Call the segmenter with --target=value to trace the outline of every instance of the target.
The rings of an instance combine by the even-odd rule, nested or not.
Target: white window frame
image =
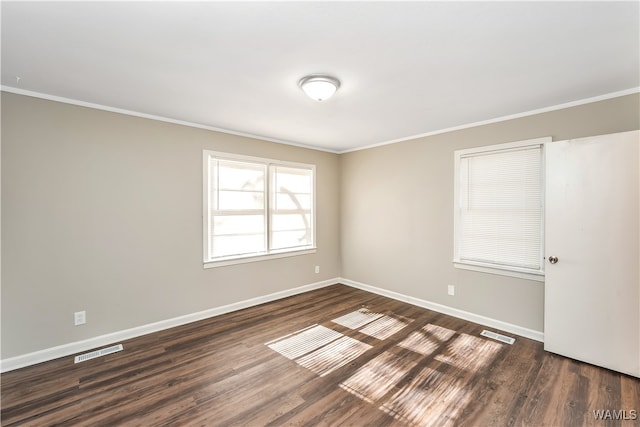
[[[316,165],[293,162],[207,150],[203,150],[203,262],[204,268],[211,268],[259,261],[315,253],[317,249],[316,240]],[[266,251],[258,254],[246,254],[212,258],[210,256],[209,240],[211,231],[211,208],[212,204],[210,187],[211,183],[210,159],[224,160],[255,163],[265,165],[266,169],[264,195],[266,217],[265,218],[265,227]],[[271,205],[272,201],[271,186],[271,166],[277,166],[312,170],[312,198],[311,215],[312,219],[311,230],[311,245],[274,250],[270,250],[271,228]]]
[[[539,281],[544,281],[544,184],[544,144],[552,141],[551,137],[538,138],[514,142],[454,151],[454,252],[453,263],[456,268]],[[541,171],[540,175],[541,203],[540,209],[541,215],[540,238],[540,269],[536,270],[518,267],[461,259],[460,252],[461,229],[460,208],[460,167],[461,159],[470,155],[478,155],[525,148],[539,146],[541,150]]]

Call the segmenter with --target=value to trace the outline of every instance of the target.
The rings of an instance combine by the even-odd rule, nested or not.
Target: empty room
[[[0,424],[12,426],[640,426],[640,1],[500,2],[340,2],[37,2],[1,1],[1,235]]]

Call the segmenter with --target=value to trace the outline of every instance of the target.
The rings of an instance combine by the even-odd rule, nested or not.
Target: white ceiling
[[[636,91],[640,84],[639,2],[225,2],[2,2],[2,84],[4,90],[48,95],[187,122],[277,141],[340,152],[623,91]],[[309,100],[297,85],[300,78],[310,73],[329,73],[343,82],[335,97],[322,103]]]

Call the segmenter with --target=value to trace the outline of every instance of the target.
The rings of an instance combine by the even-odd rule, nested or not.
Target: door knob
[[[551,264],[556,264],[558,262],[558,258],[555,256],[550,256],[548,259]]]

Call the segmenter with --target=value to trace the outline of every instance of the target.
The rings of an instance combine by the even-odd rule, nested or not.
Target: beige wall
[[[404,142],[341,155],[341,234],[343,277],[370,285],[488,317],[538,331],[543,331],[544,283],[457,269],[453,268],[453,150],[547,136],[557,140],[640,129],[639,95],[635,94],[605,101]],[[456,296],[447,296],[447,285],[456,285]]]
[[[294,147],[43,100],[2,92],[2,359],[156,322],[340,276],[356,281],[541,331],[543,311],[543,283],[454,269],[452,265],[453,245],[453,150],[551,135],[555,140],[640,129],[639,95],[635,95],[341,155]],[[318,252],[314,254],[211,269],[202,268],[202,149],[207,149],[317,164],[317,218]],[[87,309],[88,324],[78,327],[72,326],[72,312]],[[447,296],[448,284],[456,284],[456,297]],[[321,274],[314,274],[313,266],[321,265]]]
[[[2,359],[257,297],[339,276],[339,164],[338,155],[59,103],[2,92]],[[219,268],[202,269],[202,153],[203,148],[308,163],[317,164],[317,253]],[[73,311],[87,310],[88,324],[74,328]],[[314,274],[314,265],[321,265],[321,274]]]

